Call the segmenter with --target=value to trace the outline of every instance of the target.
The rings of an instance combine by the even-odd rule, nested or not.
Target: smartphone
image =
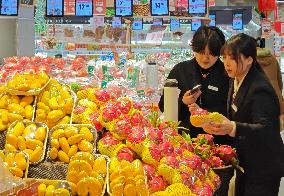
[[[199,90],[201,89],[201,84],[199,84],[195,86],[190,90],[190,95],[194,94]]]

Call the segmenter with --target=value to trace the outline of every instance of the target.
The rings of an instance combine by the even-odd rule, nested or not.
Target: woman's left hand
[[[235,125],[233,121],[231,121],[228,119],[224,117],[223,121],[220,123],[211,122],[206,125],[205,126],[204,128],[208,130],[210,130],[211,134],[220,135],[228,135],[233,136],[235,135],[231,132],[235,131],[234,128]]]

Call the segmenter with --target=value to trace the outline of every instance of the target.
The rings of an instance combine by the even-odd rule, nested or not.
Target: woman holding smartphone
[[[220,29],[213,27],[201,26],[195,33],[191,42],[192,49],[194,53],[194,58],[188,61],[182,62],[174,66],[174,67],[169,74],[168,79],[176,79],[178,82],[178,87],[181,91],[179,97],[179,114],[178,118],[182,126],[190,129],[190,136],[195,137],[201,133],[205,133],[202,129],[195,127],[190,124],[190,114],[198,108],[200,107],[209,111],[217,111],[225,115],[229,82],[229,78],[226,76],[224,66],[219,57],[221,48],[225,42],[225,37]],[[227,136],[218,136],[214,138],[214,142],[221,144],[231,144],[231,139]],[[160,99],[159,106],[160,110],[163,111],[164,105],[163,94]],[[196,85],[201,85],[201,88],[196,90],[192,90]]]
[[[244,168],[244,173],[237,171],[236,180],[236,196],[278,196],[280,180],[284,173],[284,147],[280,135],[280,121],[279,123],[280,108],[278,98],[273,88],[256,60],[256,44],[254,38],[242,33],[232,37],[225,44],[222,50],[225,68],[232,81],[229,92],[227,118],[221,123],[211,123],[205,127],[212,133],[216,135],[228,135],[233,138],[236,145],[237,152],[240,162],[240,166]]]

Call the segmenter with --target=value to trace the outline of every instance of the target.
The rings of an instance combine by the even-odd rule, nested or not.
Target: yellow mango
[[[8,117],[8,110],[3,109],[2,108],[0,112],[1,116],[1,119],[3,124],[8,124],[9,120]]]
[[[10,171],[14,176],[22,178],[24,174],[22,170],[16,167],[10,167],[9,169]]]
[[[42,102],[38,102],[37,105],[37,109],[41,109],[45,111],[47,114],[50,110],[49,106],[45,104]]]
[[[13,128],[13,134],[17,137],[22,135],[25,129],[25,126],[23,122],[22,121],[18,121],[20,122],[17,122],[15,126]]]
[[[10,98],[11,103],[19,104],[20,102],[20,98],[16,95],[12,95]]]
[[[18,104],[14,103],[10,104],[8,106],[8,112],[16,114],[23,115],[25,114],[25,111],[23,107]]]
[[[33,96],[26,96],[22,98],[20,102],[20,105],[23,107],[25,107],[32,104],[34,100]]]
[[[69,124],[71,119],[70,116],[65,116],[65,117],[58,121],[57,125],[64,124]]]
[[[64,129],[66,130],[64,130],[66,138],[68,138],[78,133],[78,129],[76,127],[68,126],[68,127]]]
[[[90,175],[90,177],[94,177],[95,178],[99,181],[103,188],[105,182],[104,178],[97,173],[96,171],[92,171]]]
[[[26,145],[25,138],[22,136],[18,136],[17,141],[18,146],[19,150],[23,151],[24,150],[26,149]]]
[[[86,178],[89,176],[87,172],[84,170],[82,171],[80,171],[78,176],[79,178],[79,180]]]
[[[120,176],[116,178],[110,183],[110,190],[112,190],[113,189],[115,185],[120,184],[124,184],[126,179],[125,176]]]
[[[16,151],[16,149],[13,145],[9,144],[6,143],[5,146],[5,150],[10,151]]]
[[[124,184],[120,183],[115,185],[114,185],[111,190],[111,194],[114,196],[122,196],[124,191]]]
[[[81,134],[78,134],[74,135],[68,138],[68,142],[71,146],[72,145],[79,143],[83,138],[83,135]]]
[[[36,112],[36,116],[37,122],[41,122],[45,121],[47,117],[47,112],[46,114],[45,110],[41,109],[37,109]]]
[[[43,183],[41,183],[38,187],[38,196],[45,196],[46,190],[46,185]]]
[[[63,188],[59,188],[55,190],[54,195],[55,196],[70,196],[70,193],[67,189]]]
[[[15,121],[19,120],[19,121],[23,120],[23,116],[18,114],[10,113],[8,113],[8,119],[10,123],[13,123]]]
[[[23,150],[30,158],[33,152],[33,150],[29,149],[24,149],[26,150]]]
[[[36,139],[43,142],[45,140],[46,136],[46,129],[43,127],[38,127],[36,131],[35,132],[35,139]]]
[[[66,138],[65,137],[61,137],[60,139],[59,137],[59,144],[61,149],[62,149],[67,155],[70,149],[70,146]]]
[[[68,156],[64,151],[60,150],[58,153],[58,157],[60,161],[67,163],[69,163],[69,157]]]
[[[53,149],[52,147],[49,153],[50,158],[52,159],[56,159],[58,155],[58,150],[57,149],[53,147]]]
[[[3,109],[7,109],[8,105],[8,95],[3,95],[0,100],[0,108]]]
[[[54,139],[58,139],[65,136],[64,130],[62,129],[56,129],[52,134],[52,138]]]
[[[100,175],[105,177],[107,172],[106,162],[105,158],[101,157],[99,157],[94,161],[93,170],[96,170]]]
[[[24,171],[27,169],[27,162],[25,157],[23,153],[18,153],[15,155],[15,159],[17,167]]]
[[[38,146],[37,146],[33,152],[30,157],[30,161],[34,163],[34,162],[38,162],[42,157],[43,150],[42,147]]]
[[[49,106],[48,104],[49,108],[51,108],[53,110],[57,110],[59,106],[57,101],[56,97],[52,97],[49,101]]]
[[[79,173],[78,172],[73,170],[74,171],[70,171],[67,173],[66,180],[73,183],[77,184],[79,180]]]
[[[10,133],[6,135],[6,143],[9,144],[13,145],[15,148],[18,148],[18,144],[17,146],[18,142],[18,138],[14,135]]]
[[[71,98],[69,98],[65,100],[64,110],[66,113],[67,114],[71,114],[72,113],[73,105],[73,99]]]
[[[38,147],[44,148],[43,147],[43,142],[39,141],[39,140],[27,138],[26,141],[26,147],[30,149],[34,150]]]
[[[90,129],[86,127],[83,127],[81,128],[79,133],[82,134],[83,134],[83,139],[85,139],[87,141],[92,142],[93,140],[93,135],[90,130]]]
[[[42,95],[39,104],[41,102],[45,104],[46,105],[50,104],[49,103],[50,95],[49,91],[44,91]]]
[[[7,124],[3,124],[2,120],[0,120],[0,131],[4,131],[8,128]]]
[[[78,143],[78,148],[82,151],[86,152],[90,152],[90,154],[93,150],[93,145],[89,142],[85,140],[81,140],[79,144]]]
[[[1,149],[0,152],[0,157],[4,162],[5,160],[5,155],[3,151]]]
[[[30,89],[40,89],[41,88],[41,84],[39,83],[33,83],[30,85]]]
[[[56,122],[65,116],[66,115],[62,112],[64,111],[58,110],[52,110],[54,111],[50,111],[47,116],[47,120],[51,122]]]
[[[33,124],[30,124],[24,128],[23,132],[24,133],[20,135],[23,135],[23,137],[28,138],[34,138],[34,135],[37,128],[36,124],[32,123]],[[15,133],[15,128],[14,130],[14,135]],[[22,129],[22,126],[21,127]]]
[[[57,139],[52,139],[51,142],[51,147],[54,148],[59,149],[59,140]]]
[[[25,114],[24,115],[26,119],[32,120],[34,110],[33,106],[29,105],[28,105],[26,106],[25,107]]]
[[[78,196],[87,196],[88,194],[88,188],[87,179],[84,179],[80,180],[77,184],[77,192]]]
[[[15,157],[15,153],[9,152],[11,153],[6,154],[5,161],[9,166],[10,167],[14,167],[15,165],[15,161],[14,163]]]
[[[49,185],[46,189],[45,196],[54,196],[55,188],[53,185]]]
[[[71,96],[68,90],[69,89],[62,89],[60,92],[60,94],[62,98],[62,99],[66,99],[71,98]]]
[[[57,97],[58,107],[59,110],[64,110],[65,108],[64,109],[65,102],[63,98],[61,97]]]
[[[72,145],[69,150],[68,153],[68,155],[70,158],[77,153],[78,149],[77,145]]]
[[[100,182],[95,178],[94,177],[90,177],[86,179],[88,180],[88,186],[90,195],[101,195],[102,191],[102,186]]]

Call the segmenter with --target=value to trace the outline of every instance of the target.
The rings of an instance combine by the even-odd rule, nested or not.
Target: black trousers
[[[235,191],[235,196],[278,196],[279,189],[281,178],[279,177],[268,176],[256,178],[251,178],[248,176],[244,174],[239,171],[238,170],[236,174]]]

